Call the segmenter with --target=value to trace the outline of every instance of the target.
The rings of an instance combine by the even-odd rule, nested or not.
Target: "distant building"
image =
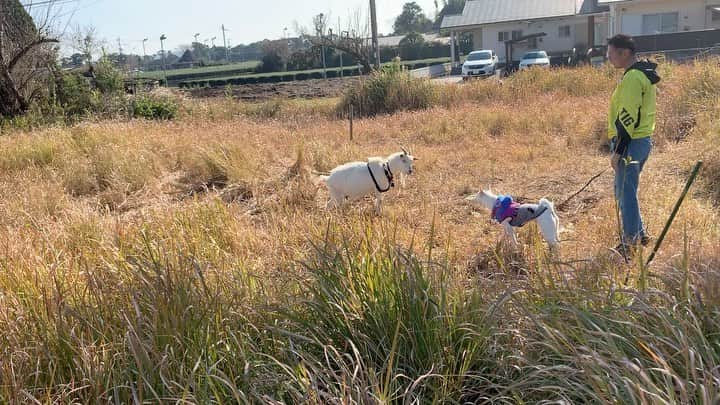
[[[605,45],[607,38],[619,33],[635,36],[641,51],[660,51],[709,47],[720,42],[720,0],[467,0],[462,14],[444,16],[440,29],[455,39],[460,32],[472,34],[474,49],[494,49],[502,62],[518,60],[524,52],[537,49],[544,49],[551,55],[568,54],[573,48],[580,54],[591,48]],[[506,55],[506,42],[529,37],[512,45],[512,55]],[[455,49],[451,45],[451,57],[457,62]]]
[[[538,49],[546,50],[550,54],[559,54],[570,51],[574,48],[582,52],[593,46],[603,44],[608,35],[609,6],[600,4],[595,0],[467,0],[462,14],[445,16],[441,24],[441,31],[450,33],[452,38],[456,38],[458,33],[468,33],[472,35],[474,49],[493,49],[501,62],[517,60],[527,51]],[[511,56],[506,55],[505,41],[514,40],[532,35],[528,40],[514,44]]]

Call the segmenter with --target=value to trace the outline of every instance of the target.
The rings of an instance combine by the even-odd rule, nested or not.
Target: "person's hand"
[[[610,163],[612,168],[617,172],[619,168],[620,163],[622,156],[620,155],[621,154],[613,153],[611,157]]]

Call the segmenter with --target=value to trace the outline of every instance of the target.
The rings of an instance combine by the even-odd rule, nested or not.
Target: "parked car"
[[[532,51],[524,54],[520,62],[519,67],[520,70],[524,70],[533,67],[550,67],[550,61],[546,52],[544,51]]]
[[[497,67],[498,58],[494,51],[490,50],[477,50],[469,53],[465,61],[462,66],[462,75],[464,80],[474,76],[479,76],[481,77],[494,75]]]

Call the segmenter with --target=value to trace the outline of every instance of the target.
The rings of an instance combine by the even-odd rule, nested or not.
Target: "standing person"
[[[638,199],[639,177],[652,149],[652,136],[655,130],[656,116],[656,84],[661,80],[656,71],[657,64],[646,61],[637,61],[635,42],[630,36],[620,34],[613,37],[608,41],[608,59],[615,68],[624,70],[623,77],[612,95],[608,118],[608,134],[612,156],[611,164],[615,172],[615,195],[620,211],[622,222],[622,235],[617,251],[627,258],[632,247],[640,243],[646,245],[650,240],[642,221]]]

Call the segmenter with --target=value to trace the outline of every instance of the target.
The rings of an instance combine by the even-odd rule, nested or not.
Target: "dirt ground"
[[[264,100],[276,97],[293,98],[313,98],[336,97],[359,82],[360,77],[350,77],[346,78],[314,79],[309,80],[288,82],[251,84],[235,86],[230,86],[230,91],[233,97],[241,100],[258,101]],[[225,87],[190,89],[184,91],[193,98],[221,97],[226,96],[227,88]]]

